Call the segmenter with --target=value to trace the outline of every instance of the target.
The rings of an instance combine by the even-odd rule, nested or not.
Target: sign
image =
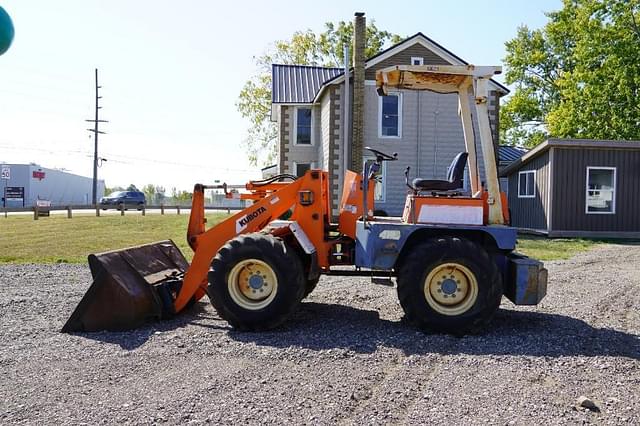
[[[22,200],[24,199],[24,187],[6,187],[5,192],[5,196],[7,199]]]
[[[1,170],[1,174],[0,178],[5,180],[9,180],[10,178],[10,167],[6,166],[2,166]]]
[[[45,172],[41,171],[33,171],[32,173],[32,177],[35,179],[42,180],[45,178]]]

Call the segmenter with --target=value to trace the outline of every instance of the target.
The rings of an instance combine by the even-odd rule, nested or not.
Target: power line
[[[258,168],[251,169],[245,168],[232,168],[211,164],[206,165],[202,164],[178,162],[179,161],[160,160],[138,157],[129,156],[104,152],[103,155],[108,158],[110,162],[125,164],[136,164],[140,162],[159,164],[171,165],[188,168],[196,168],[209,170],[214,169],[226,172],[255,172]],[[20,150],[41,152],[53,154],[73,154],[91,157],[93,156],[91,152],[86,150],[70,150],[50,149],[30,147],[5,145],[0,144],[0,149]]]

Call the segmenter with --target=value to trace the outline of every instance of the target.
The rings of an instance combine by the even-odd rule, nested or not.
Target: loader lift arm
[[[249,207],[226,219],[209,230],[205,230],[204,190],[211,188],[220,188],[220,186],[195,185],[193,194],[192,207],[187,236],[187,241],[194,251],[194,255],[190,266],[185,274],[183,284],[174,304],[174,309],[176,313],[181,311],[195,295],[196,300],[204,296],[207,283],[207,274],[211,261],[218,251],[224,244],[238,235],[248,233],[260,231],[272,221],[285,213],[294,205],[304,208],[317,209],[310,215],[321,220],[326,216],[326,206],[320,209],[325,203],[315,203],[307,207],[298,203],[299,191],[311,191],[315,197],[320,197],[322,193],[321,189],[323,174],[318,172],[309,172],[303,177],[289,183],[271,183],[267,185],[256,185],[248,184],[247,188],[267,191],[264,197],[258,199]],[[321,244],[322,232],[309,235],[314,243]],[[303,216],[298,212],[294,216]],[[316,229],[322,228],[316,225]]]

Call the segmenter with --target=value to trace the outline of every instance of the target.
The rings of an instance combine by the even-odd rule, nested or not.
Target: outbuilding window
[[[535,170],[531,170],[529,171],[523,171],[519,172],[518,179],[518,198],[535,198]]]
[[[402,118],[402,97],[401,93],[390,93],[386,96],[382,96],[378,97],[379,101],[379,138],[401,138]]]
[[[424,58],[422,57],[411,57],[411,65],[424,65]]]
[[[312,145],[312,111],[310,107],[297,107],[295,110],[295,136],[294,140],[296,145]]]
[[[616,174],[616,167],[587,167],[586,182],[586,214],[615,214],[615,208]]]

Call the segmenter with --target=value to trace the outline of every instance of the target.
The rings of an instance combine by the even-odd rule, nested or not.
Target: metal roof
[[[500,164],[504,162],[509,163],[518,159],[528,151],[522,148],[515,147],[511,146],[501,145],[500,144],[498,154]]]
[[[514,172],[535,158],[547,151],[552,147],[572,148],[585,149],[583,148],[598,149],[623,149],[640,150],[640,141],[614,140],[569,139],[549,139],[528,151],[515,161],[513,161],[502,170],[500,172],[500,176],[505,177]]]
[[[307,104],[312,103],[317,93],[325,82],[334,78],[344,72],[343,68],[333,68],[313,66],[272,64],[272,103],[302,103]]]

